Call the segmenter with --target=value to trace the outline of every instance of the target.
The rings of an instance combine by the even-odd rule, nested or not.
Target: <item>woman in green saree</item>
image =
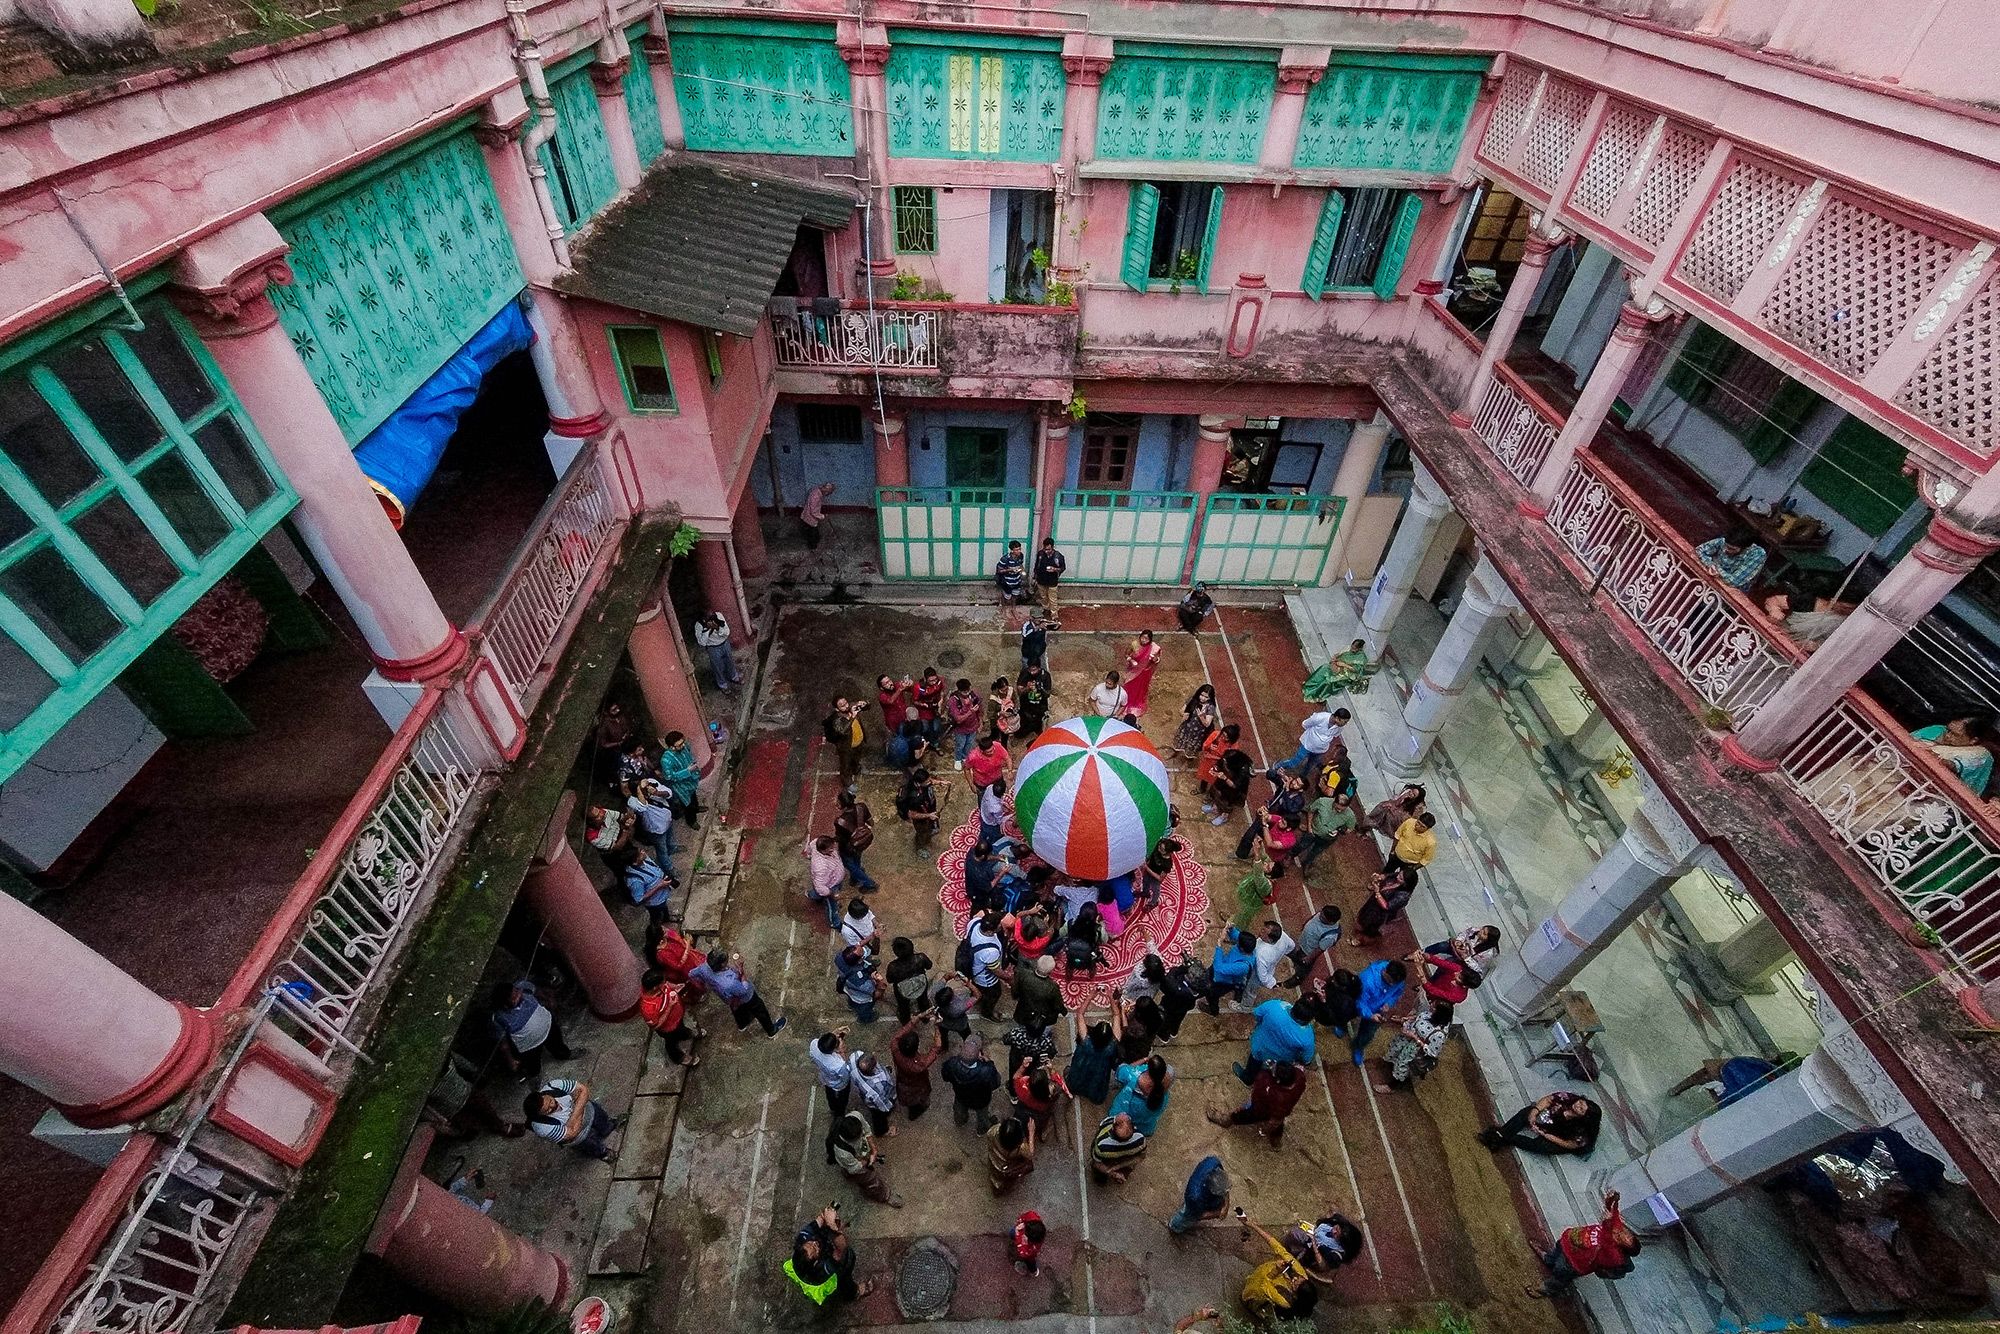
[[[1312,673],[1303,686],[1303,697],[1307,703],[1323,703],[1339,692],[1351,690],[1366,683],[1373,671],[1366,654],[1364,640],[1356,639],[1347,650],[1336,655],[1324,666]]]

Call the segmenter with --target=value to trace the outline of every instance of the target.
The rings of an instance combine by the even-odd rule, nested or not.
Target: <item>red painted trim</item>
[[[559,417],[551,414],[549,418],[551,431],[560,436],[573,439],[590,439],[601,435],[610,429],[613,419],[606,413],[601,411],[588,417],[570,418]]]
[[[504,759],[510,761],[518,757],[525,745],[527,721],[512,692],[491,659],[482,654],[474,662],[465,682],[465,698],[487,739]],[[515,740],[510,744],[503,742],[481,703],[479,694],[473,689],[473,683],[481,678],[482,673],[491,683],[514,727]]]
[[[1450,332],[1469,348],[1475,351],[1483,350],[1483,343],[1450,312],[1442,302],[1431,301],[1424,304],[1424,308]]]
[[[70,1121],[83,1128],[102,1128],[138,1121],[177,1098],[205,1072],[214,1057],[220,1038],[209,1012],[198,1011],[178,1000],[172,1003],[182,1022],[174,1044],[154,1069],[130,1089],[112,1099],[85,1106],[63,1106],[59,1108]]]
[[[1517,502],[1516,509],[1518,513],[1532,521],[1539,523],[1545,521],[1550,510],[1531,497],[1524,498]]]
[[[1779,768],[1779,761],[1764,759],[1754,755],[1744,749],[1737,735],[1732,731],[1722,738],[1721,747],[1724,757],[1731,765],[1751,773],[1762,774],[1773,772]]]
[[[629,439],[621,434],[611,450],[613,474],[619,485],[620,492],[628,507],[628,514],[636,515],[644,512],[646,507],[643,479],[637,467]]]
[[[903,301],[883,300],[874,303],[876,309],[899,310],[926,310],[982,312],[1029,315],[1061,315],[1076,314],[1080,309],[1076,303],[1058,306],[1035,303],[992,303]],[[849,307],[856,307],[862,303],[848,302]]]
[[[575,1295],[573,1274],[568,1263],[559,1253],[549,1252],[557,1267],[558,1275],[558,1286],[556,1294],[550,1304],[554,1308],[562,1308],[571,1296]]]
[[[64,1304],[68,1301],[85,1267],[94,1260],[114,1228],[126,1218],[132,1198],[160,1153],[161,1145],[153,1135],[139,1131],[128,1140],[94,1184],[84,1201],[1,1323],[0,1334],[46,1334]]]
[[[1447,414],[1447,419],[1452,426],[1460,430],[1469,430],[1473,425],[1473,418],[1456,408]]]
[[[456,669],[468,654],[468,644],[461,630],[454,626],[445,640],[427,653],[411,659],[389,659],[374,657],[378,671],[390,680],[428,684]]]
[[[336,1099],[334,1093],[263,1042],[256,1042],[244,1055],[222,1096],[209,1111],[209,1121],[289,1166],[302,1166],[312,1154],[326,1131]],[[309,1096],[319,1109],[307,1128],[304,1143],[288,1144],[228,1110],[226,1103],[228,1090],[235,1087],[243,1069],[254,1064],[265,1068]]]
[[[2000,538],[1975,533],[1965,529],[1944,515],[1934,513],[1925,535],[1935,544],[1953,553],[1975,560],[1982,560],[2000,549]]]
[[[273,914],[271,920],[219,996],[215,1009],[243,1008],[267,986],[278,963],[302,929],[306,916],[338,871],[349,845],[363,828],[421,734],[443,702],[443,691],[427,688],[319,846],[311,862]]]

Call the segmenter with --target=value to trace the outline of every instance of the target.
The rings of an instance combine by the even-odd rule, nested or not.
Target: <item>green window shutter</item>
[[[1741,443],[1758,464],[1767,464],[1787,452],[1798,432],[1820,402],[1820,397],[1808,387],[1794,380],[1786,379],[1756,422],[1741,437]],[[1884,437],[1878,437],[1896,449],[1900,469],[1902,452]]]
[[[1415,192],[1405,194],[1400,204],[1386,241],[1373,285],[1374,293],[1378,299],[1388,300],[1394,297],[1422,209],[1421,199]]]
[[[1850,416],[1844,419],[1800,476],[1800,484],[1866,533],[1876,537],[1888,531],[1917,499],[1915,483],[1903,473],[1907,452],[1888,437]]]
[[[1120,273],[1122,281],[1136,291],[1145,292],[1148,288],[1154,232],[1159,203],[1159,193],[1153,185],[1143,182],[1132,182],[1127,227]]]
[[[631,29],[628,33],[631,57],[623,82],[636,147],[642,167],[650,164],[665,152],[666,147],[662,122],[650,66],[642,43],[647,33],[644,25]]]
[[[1669,390],[1690,403],[1698,405],[1706,401],[1713,377],[1722,373],[1736,350],[1735,345],[1710,326],[1697,322],[1665,380]]]
[[[1212,265],[1217,247],[1224,203],[1224,188],[1218,184],[1212,188],[1207,221],[1196,281],[1197,290],[1204,295],[1209,292]]]
[[[1317,302],[1323,295],[1327,272],[1345,208],[1345,197],[1337,190],[1329,190],[1312,239],[1301,280],[1301,291]]]
[[[851,157],[854,149],[849,72],[836,47],[831,25],[783,25],[784,35],[752,31],[757,27],[781,25],[717,24],[711,32],[699,20],[670,22],[671,58],[687,149],[697,151],[767,153],[812,156]]]

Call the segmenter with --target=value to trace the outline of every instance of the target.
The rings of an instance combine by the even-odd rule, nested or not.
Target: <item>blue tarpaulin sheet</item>
[[[475,401],[485,374],[506,357],[531,345],[535,336],[518,302],[511,301],[356,447],[354,456],[398,528],[434,473],[463,413]]]

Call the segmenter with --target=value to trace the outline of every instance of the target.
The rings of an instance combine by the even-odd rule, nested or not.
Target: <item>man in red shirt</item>
[[[1294,1109],[1304,1092],[1306,1083],[1299,1066],[1286,1060],[1269,1063],[1259,1071],[1251,1086],[1249,1098],[1245,1105],[1232,1111],[1213,1109],[1207,1113],[1207,1119],[1218,1126],[1254,1125],[1265,1135],[1269,1147],[1275,1150],[1281,1146],[1286,1119]]]
[[[1553,1297],[1569,1290],[1577,1278],[1594,1274],[1611,1281],[1630,1273],[1641,1244],[1619,1214],[1619,1194],[1614,1191],[1604,1194],[1604,1216],[1596,1223],[1566,1229],[1541,1259],[1551,1274],[1539,1287],[1529,1286],[1525,1291],[1531,1297]]]
[[[1008,774],[1011,768],[1011,757],[999,733],[991,733],[975,746],[966,761],[966,772],[975,792],[999,781]]]

